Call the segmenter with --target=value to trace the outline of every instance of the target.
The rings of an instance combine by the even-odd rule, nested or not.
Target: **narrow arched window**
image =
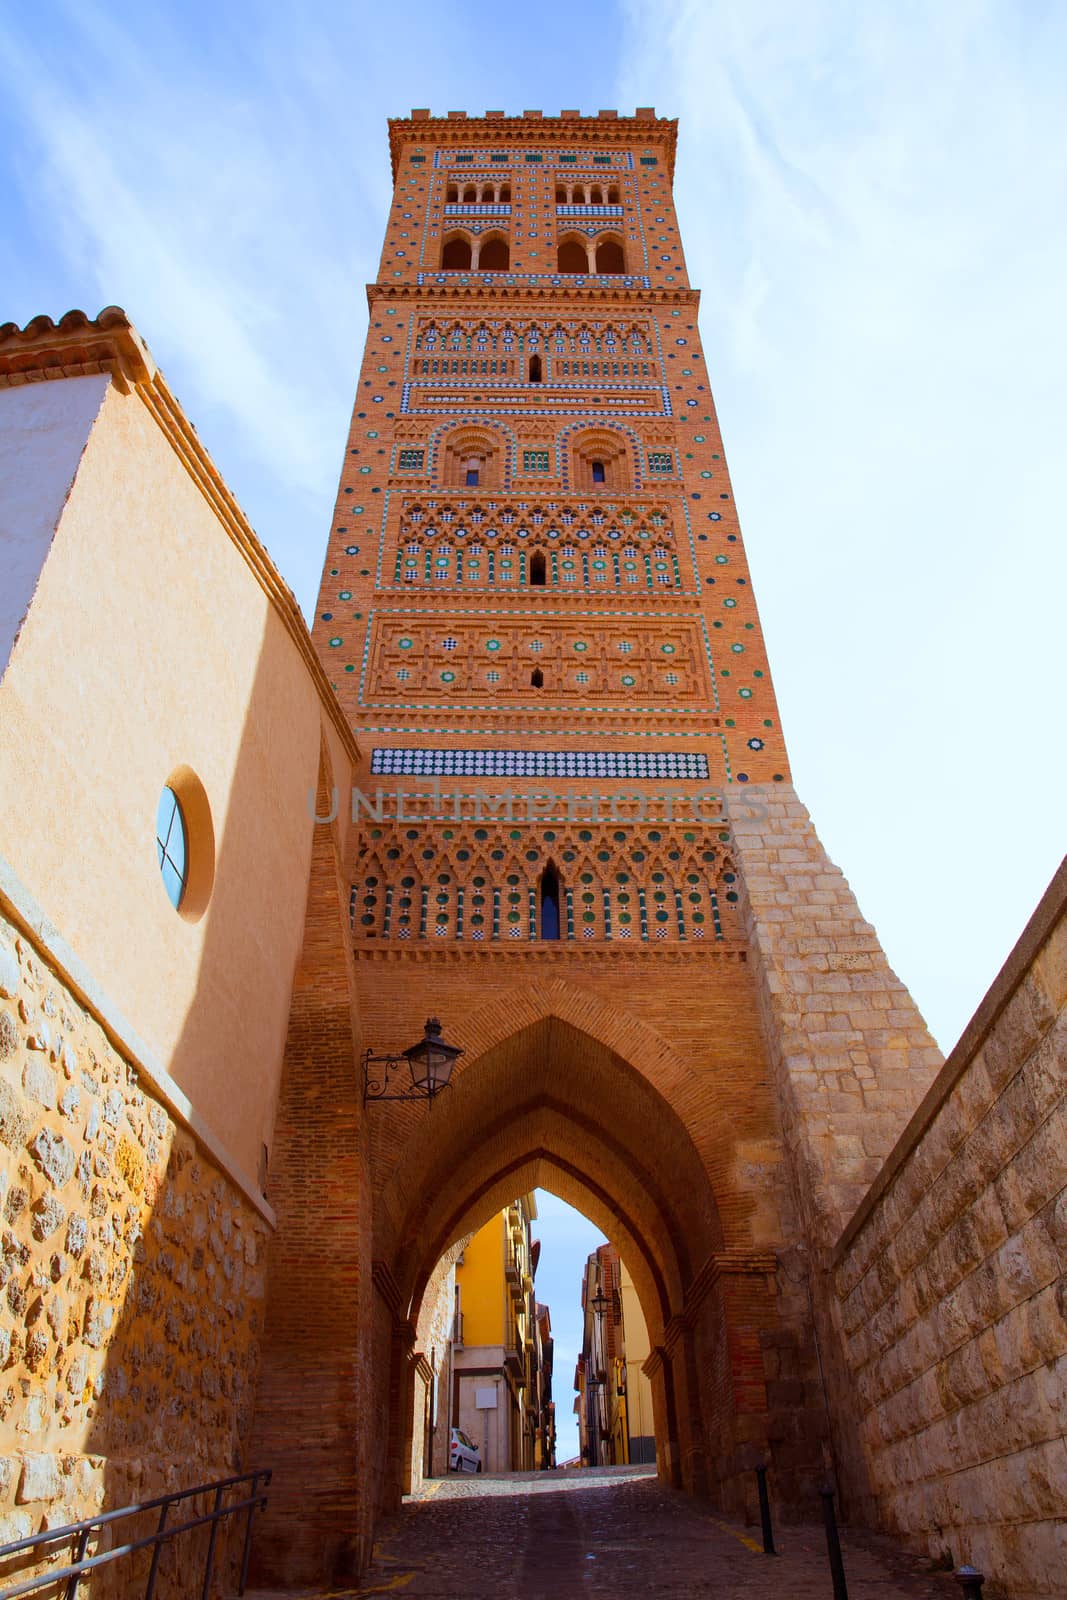
[[[546,586],[546,559],[544,554],[539,551],[533,554],[530,561],[529,574],[529,581],[531,586]]]
[[[511,192],[510,185],[505,183],[500,187],[499,198],[501,202],[510,202],[511,198]]]
[[[567,203],[567,190],[561,186],[556,186],[555,195],[556,204],[563,205]]]
[[[462,235],[456,234],[445,239],[441,260],[442,270],[466,270],[471,267],[472,253],[470,240]]]
[[[542,366],[541,357],[536,354],[530,357],[529,368],[529,381],[532,383],[540,383],[542,380]]]
[[[458,203],[459,197],[458,187],[455,185],[449,185],[446,194],[446,203]]]
[[[481,198],[483,203],[492,203],[495,198],[493,187],[489,185],[483,185],[482,194]]]
[[[595,484],[604,484],[606,480],[604,462],[599,460],[594,460],[591,464],[592,482]]]
[[[543,670],[538,667],[533,669],[531,676],[531,686],[537,688],[542,687],[544,682]]]
[[[477,199],[477,189],[473,186],[469,186],[464,189],[463,198],[464,203],[476,203]]]
[[[480,469],[481,462],[479,457],[468,458],[465,476],[465,483],[467,487],[479,487]]]
[[[590,200],[590,204],[599,205],[603,204],[603,195],[600,187],[594,186],[591,191]]]
[[[584,243],[572,237],[562,241],[558,246],[557,257],[557,267],[559,272],[566,273],[584,274],[588,272],[588,259]]]
[[[540,924],[541,938],[545,940],[560,940],[560,901],[561,897],[559,877],[554,865],[549,861],[542,875],[540,883]]]
[[[507,271],[509,267],[509,246],[507,240],[498,235],[491,235],[483,241],[479,255],[479,269],[483,271]]]
[[[613,237],[608,237],[598,241],[595,252],[595,265],[597,274],[622,274],[625,270],[624,254],[621,242]]]

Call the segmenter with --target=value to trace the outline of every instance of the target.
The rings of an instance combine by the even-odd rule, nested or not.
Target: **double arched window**
[[[456,231],[446,235],[442,244],[441,270],[478,271],[485,272],[508,271],[510,262],[510,247],[506,235],[495,231],[479,236]]]
[[[563,236],[559,242],[557,252],[557,270],[561,273],[572,273],[606,275],[624,274],[626,270],[624,248],[622,238],[614,233],[602,234],[591,240],[581,235],[572,233]]]

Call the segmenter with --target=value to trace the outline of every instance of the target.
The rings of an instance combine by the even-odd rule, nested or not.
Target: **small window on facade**
[[[601,484],[605,483],[605,464],[601,461],[593,461],[591,465],[592,477],[593,484]]]
[[[532,670],[531,677],[531,686],[538,688],[542,687],[544,682],[543,671],[539,667]]]
[[[454,235],[445,240],[441,260],[442,270],[470,270],[472,259],[472,252],[470,240],[462,235]]]
[[[525,472],[549,472],[549,452],[545,450],[529,450],[523,452],[523,466]]]
[[[409,449],[400,449],[399,456],[399,470],[421,470],[424,462],[424,453],[422,449]]]
[[[532,586],[546,586],[546,562],[545,555],[541,552],[535,552],[531,558],[529,572],[529,581]]]
[[[467,487],[479,487],[479,467],[476,463],[475,465],[468,465],[465,475],[465,483]]]
[[[673,458],[670,452],[649,452],[648,457],[649,472],[658,475],[671,474],[673,465]]]
[[[625,269],[623,246],[617,239],[607,238],[598,242],[595,252],[595,266],[598,274],[622,274]]]
[[[540,885],[540,906],[541,938],[545,940],[560,940],[560,887],[559,876],[551,861],[546,867],[542,875]]]
[[[532,383],[540,383],[542,380],[542,363],[539,355],[534,355],[530,357],[529,368],[529,381]]]
[[[507,240],[497,235],[492,235],[482,243],[479,258],[479,269],[483,271],[508,271],[510,252]]]
[[[180,909],[185,892],[188,875],[188,833],[185,818],[177,794],[168,786],[163,789],[157,808],[156,831],[157,858],[165,889],[175,909]]]
[[[559,244],[557,252],[557,268],[560,273],[570,273],[583,274],[588,271],[588,260],[585,248],[581,241],[570,237]]]

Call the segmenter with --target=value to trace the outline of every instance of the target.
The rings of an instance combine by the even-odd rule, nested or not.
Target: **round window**
[[[157,862],[168,898],[184,920],[196,922],[206,909],[213,885],[215,861],[215,843],[210,807],[204,786],[190,768],[184,766],[176,769],[167,780],[158,801],[156,819]]]
[[[184,815],[177,795],[169,785],[164,787],[157,807],[156,830],[157,857],[165,889],[175,909],[180,909],[186,891],[188,860],[188,834]]]

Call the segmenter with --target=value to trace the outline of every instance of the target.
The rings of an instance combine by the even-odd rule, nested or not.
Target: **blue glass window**
[[[188,837],[185,819],[177,795],[169,786],[163,789],[157,808],[156,831],[157,857],[165,889],[174,907],[179,908],[186,888],[188,869]]]

